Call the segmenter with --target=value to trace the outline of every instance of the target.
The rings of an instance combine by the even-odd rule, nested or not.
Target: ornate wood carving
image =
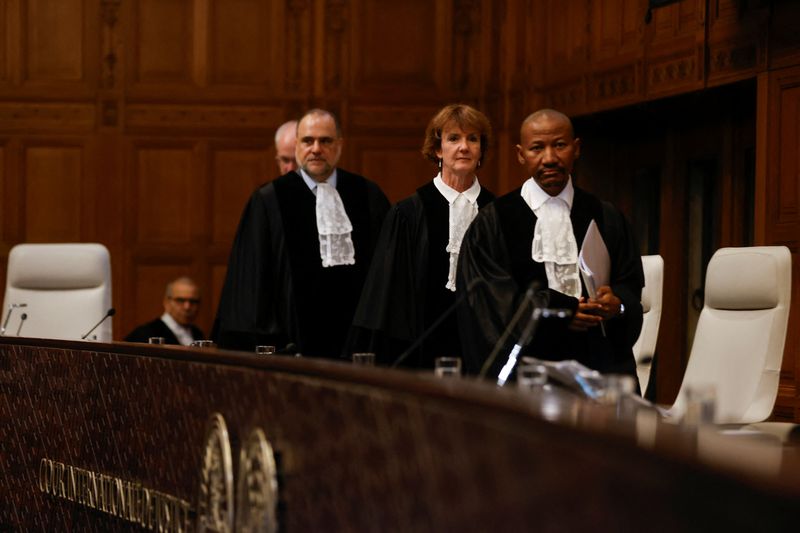
[[[325,41],[324,52],[325,56],[324,71],[324,79],[327,97],[332,91],[336,92],[342,89],[347,67],[347,33],[349,14],[348,0],[325,0]]]
[[[294,93],[308,88],[308,83],[310,54],[310,31],[309,0],[286,0],[287,21],[286,30],[287,37],[285,41],[288,48],[284,67],[286,72],[286,93]]]
[[[106,89],[114,88],[116,84],[116,66],[118,62],[119,38],[117,30],[117,24],[119,20],[119,11],[121,0],[102,0],[100,10],[102,29],[102,65],[101,86]]]
[[[424,128],[437,110],[438,106],[411,107],[395,105],[396,106],[363,106],[353,107],[350,111],[350,124],[353,129],[377,129],[388,130],[409,129],[421,139],[424,134]]]
[[[616,102],[636,99],[640,92],[640,86],[638,73],[639,65],[632,65],[628,67],[614,71],[595,74],[591,75],[590,88],[591,92],[590,99],[593,103],[593,107],[596,105],[602,106],[605,102]]]
[[[230,106],[153,105],[136,104],[125,107],[125,126],[132,129],[192,129],[196,128],[211,129],[228,129],[232,130],[241,129],[272,129],[281,123],[283,114],[280,108],[263,106]]]
[[[650,96],[679,92],[690,87],[701,87],[703,82],[700,69],[702,50],[697,50],[685,55],[660,60],[654,59],[646,63],[646,94]]]
[[[95,126],[95,106],[90,104],[42,103],[0,102],[0,131],[60,130],[65,130],[86,132]]]

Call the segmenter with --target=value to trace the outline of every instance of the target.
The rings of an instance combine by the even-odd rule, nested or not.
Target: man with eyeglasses
[[[295,158],[299,168],[285,174],[255,191],[244,211],[232,249],[212,336],[220,347],[250,351],[256,345],[273,345],[286,352],[298,352],[308,356],[338,358],[341,354],[384,217],[389,208],[389,202],[379,187],[365,178],[337,167],[343,144],[340,125],[332,112],[313,108],[298,121]]]
[[[180,277],[167,284],[163,302],[164,314],[155,320],[139,326],[123,339],[128,342],[138,342],[147,343],[151,337],[162,337],[165,344],[182,345],[189,345],[195,340],[200,340],[205,338],[202,331],[194,325],[201,301],[199,288],[195,282],[187,277]]]

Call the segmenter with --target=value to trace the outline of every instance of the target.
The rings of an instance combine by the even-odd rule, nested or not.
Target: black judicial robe
[[[352,236],[355,252],[355,264],[323,268],[320,255],[316,216],[316,198],[298,173],[290,172],[259,188],[251,197],[243,213],[232,249],[214,328],[214,338],[220,347],[251,351],[257,344],[274,345],[279,349],[319,357],[340,357],[370,262],[383,219],[390,206],[386,197],[377,185],[362,177],[337,168],[337,190],[353,227]]]
[[[374,350],[379,363],[389,365],[454,304],[458,293],[446,288],[450,258],[446,248],[449,238],[449,204],[431,181],[418,189],[415,194],[395,205],[386,217],[376,249],[376,257],[372,264],[353,323],[349,344],[351,351]],[[441,356],[461,356],[461,345],[455,311],[451,309],[449,316],[429,334],[421,346],[403,361],[402,366],[421,368],[432,368],[434,358]],[[482,186],[477,201],[480,210],[494,199],[494,195]],[[459,292],[462,286],[457,284]]]
[[[476,284],[459,309],[464,355],[464,365],[467,372],[478,373],[522,301],[526,291],[535,280],[541,288],[539,295],[550,307],[577,309],[578,299],[548,288],[544,264],[533,261],[531,253],[536,216],[526,203],[517,189],[495,201],[479,213],[466,234],[460,251],[458,280],[461,287]],[[542,322],[532,342],[521,353],[548,360],[575,359],[586,366],[605,373],[622,373],[637,376],[632,347],[640,331],[642,322],[641,293],[644,282],[641,260],[631,229],[621,212],[611,205],[576,187],[570,216],[576,241],[580,247],[591,220],[595,220],[608,249],[612,264],[610,287],[625,305],[625,315],[604,321],[606,333],[604,338],[599,327],[590,328],[588,332],[575,332],[567,329],[568,321]],[[488,374],[496,378],[510,350],[519,338],[525,319],[511,335]]]
[[[148,343],[150,337],[163,337],[165,344],[176,345],[180,345],[179,341],[173,332],[161,318],[157,319],[137,327],[124,338],[124,341],[129,342]],[[194,340],[201,340],[205,338],[202,331],[194,325],[189,325]]]

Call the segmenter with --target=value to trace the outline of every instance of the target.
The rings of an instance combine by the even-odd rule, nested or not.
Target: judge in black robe
[[[532,286],[538,290],[536,300],[549,307],[567,309],[573,313],[572,319],[541,322],[532,343],[523,348],[522,354],[549,360],[575,359],[590,368],[606,373],[622,373],[637,377],[632,347],[640,331],[642,319],[641,292],[644,283],[640,256],[631,229],[622,214],[611,205],[576,187],[569,216],[575,240],[579,250],[591,220],[595,221],[607,247],[611,261],[610,284],[596,300],[590,302],[584,286],[580,300],[550,287],[544,263],[532,260],[532,245],[537,217],[523,198],[519,189],[499,198],[479,213],[462,242],[459,267],[459,284],[475,286],[458,312],[465,351],[465,367],[468,372],[478,373],[521,305],[526,305],[526,293]],[[580,146],[567,117],[550,109],[529,116],[523,124],[518,152],[520,161],[543,190],[554,197],[564,190]],[[529,311],[509,336],[487,373],[492,379],[497,377],[512,347],[520,338]]]
[[[462,353],[454,305],[462,287],[455,292],[448,288],[451,255],[447,250],[449,239],[450,203],[438,187],[442,187],[452,196],[458,194],[449,184],[459,187],[457,173],[464,176],[463,186],[478,186],[477,209],[484,208],[495,196],[478,184],[474,173],[489,147],[491,131],[488,119],[476,109],[463,105],[451,105],[442,109],[431,121],[427,129],[423,154],[433,162],[441,162],[442,173],[393,207],[385,220],[372,264],[354,320],[349,343],[352,351],[375,351],[379,363],[386,365],[397,364],[414,368],[433,368],[435,357],[446,356],[461,357]],[[474,154],[466,149],[468,134],[449,141],[449,136],[454,130],[472,134]],[[448,142],[455,147],[459,141],[463,149],[448,150]],[[405,353],[418,340],[417,349]],[[441,317],[442,322],[433,327]]]
[[[182,344],[174,333],[160,317],[137,327],[124,338],[124,342],[148,343],[150,338],[155,337],[160,337],[164,339],[164,344],[175,345],[180,345]],[[197,327],[189,324],[188,328],[190,329],[193,340],[201,340],[205,338],[202,331]]]
[[[317,357],[340,357],[369,265],[382,221],[389,208],[389,202],[378,186],[365,178],[336,168],[336,188],[352,226],[352,240],[355,252],[355,264],[322,267],[315,206],[316,197],[297,170],[288,173],[257,190],[250,199],[243,213],[231,253],[214,329],[214,337],[220,347],[252,351],[255,345],[275,345],[279,350]],[[300,121],[296,154],[301,167],[316,180],[319,176],[330,177],[340,152],[339,126],[328,112],[315,110],[306,114]]]

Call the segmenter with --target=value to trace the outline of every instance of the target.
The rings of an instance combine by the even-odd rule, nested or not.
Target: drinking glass
[[[353,364],[369,366],[375,366],[375,354],[371,352],[358,352],[352,354],[352,360]]]
[[[149,337],[148,339],[148,343],[151,344],[165,344],[165,338],[163,337]]]
[[[546,365],[541,364],[523,364],[518,367],[517,372],[517,387],[525,389],[535,389],[544,386],[547,382],[548,378]]]
[[[436,377],[461,377],[461,359],[456,357],[440,357],[435,359],[434,373]]]
[[[276,351],[275,346],[263,345],[259,345],[255,347],[255,353],[258,355],[274,355]]]
[[[196,340],[191,343],[192,348],[193,347],[202,348],[213,348],[216,346],[213,340]]]
[[[683,419],[684,424],[690,426],[697,426],[703,424],[713,424],[715,419],[716,407],[716,387],[712,384],[692,384],[686,388],[686,410]]]

